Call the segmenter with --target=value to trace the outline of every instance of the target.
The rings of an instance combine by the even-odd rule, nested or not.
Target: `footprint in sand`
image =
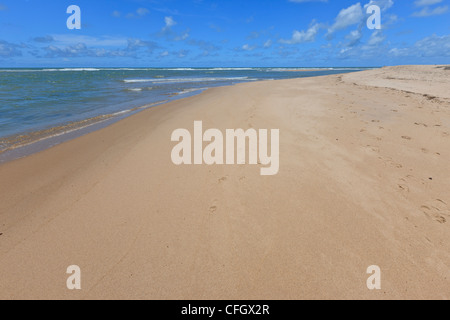
[[[420,126],[428,127],[428,125],[423,123],[417,123],[416,121],[415,125]]]
[[[210,213],[215,213],[217,210],[217,206],[213,206],[209,208]]]
[[[403,192],[408,193],[410,192],[410,190],[404,179],[400,179],[403,180],[403,183],[399,183],[398,185],[399,189]]]
[[[447,222],[447,221],[450,217],[450,211],[448,206],[443,200],[437,199],[436,200],[428,202],[421,207],[422,212],[429,218],[439,223],[443,224]]]
[[[380,161],[381,160],[386,164],[399,169],[403,168],[403,165],[394,161],[392,158],[389,158],[379,157]]]
[[[216,199],[213,199],[211,202],[209,209],[209,211],[212,215],[213,214],[218,210],[218,201],[220,200]]]
[[[398,180],[397,185],[400,191],[406,194],[410,192],[416,193],[420,193],[423,192],[423,188],[428,182],[422,179],[417,178],[412,175],[408,175]]]
[[[367,152],[366,153],[374,155],[374,154],[378,154],[380,153],[380,149],[379,148],[375,146],[368,145],[363,149]]]
[[[218,180],[219,184],[226,181],[227,179],[227,177],[223,177]]]
[[[402,136],[402,139],[408,140],[412,140],[412,138],[408,136]]]

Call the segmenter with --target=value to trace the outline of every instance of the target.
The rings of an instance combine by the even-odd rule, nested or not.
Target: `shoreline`
[[[140,106],[110,114],[101,115],[83,120],[70,122],[41,130],[28,132],[0,138],[0,146],[8,146],[0,151],[0,165],[18,159],[23,158],[48,149],[60,144],[77,138],[106,127],[145,110],[156,106],[163,105],[169,102],[183,99],[200,94],[210,88],[200,88],[182,94],[180,93],[170,95],[167,100],[161,101]]]
[[[170,100],[167,100],[138,107],[113,114],[103,115],[79,121],[72,122],[42,130],[29,132],[6,137],[0,139],[1,145],[10,145],[5,149],[0,150],[0,164],[5,163],[43,151],[57,145],[106,127],[127,117],[131,116],[149,108],[167,103]]]
[[[219,79],[232,82],[224,85],[234,85],[233,79],[243,79],[244,82],[258,79],[262,81],[275,79],[292,78],[286,74],[299,73],[294,77],[318,76],[322,73],[336,74],[369,69],[361,67],[354,68],[348,67],[328,68],[38,68],[0,69],[0,72],[37,72],[54,74],[55,76],[74,72],[78,75],[82,73],[96,74],[100,72],[109,72],[106,76],[119,83],[131,84],[150,81],[154,79],[159,84],[159,78],[168,78],[167,83],[175,83],[186,76],[188,81],[212,79],[204,88],[194,85],[168,89],[173,91],[166,92],[162,89],[152,97],[144,96],[139,103],[128,101],[129,107],[127,107],[127,102],[119,102],[120,108],[114,106],[114,102],[104,102],[104,106],[112,106],[104,108],[104,112],[96,112],[92,110],[84,116],[74,113],[72,119],[69,118],[46,125],[44,120],[40,119],[34,126],[26,123],[29,129],[19,130],[22,126],[19,121],[13,130],[12,122],[5,122],[5,136],[0,137],[0,163],[4,163],[29,154],[42,150],[70,139],[92,131],[92,126],[99,128],[103,127],[94,123],[101,122],[114,123],[113,118],[122,118],[122,113],[132,114],[147,103],[155,104],[182,98],[202,92],[207,88],[216,87],[214,82]],[[143,88],[132,86],[118,86],[120,90],[126,92],[139,92],[148,91],[149,87]],[[165,75],[152,74],[151,71],[165,71]],[[54,101],[56,108],[65,108]],[[20,114],[13,114],[8,117],[18,116],[20,120]],[[140,71],[147,71],[151,73],[135,73]],[[139,100],[138,96],[128,97]],[[237,74],[232,72],[245,72],[242,74]],[[28,146],[37,141],[35,146]],[[6,136],[8,130],[13,132]],[[79,129],[79,133],[71,134]],[[115,73],[122,71],[123,75]],[[47,104],[52,106],[52,100]],[[216,76],[210,77],[213,72]],[[144,99],[150,99],[149,103]],[[87,126],[88,130],[82,130]],[[67,114],[72,111],[66,110]],[[70,134],[63,134],[68,131]],[[41,106],[45,110],[45,106]]]
[[[94,117],[66,123],[50,127],[35,131],[25,132],[10,136],[0,137],[0,165],[18,159],[46,150],[60,144],[90,133],[108,126],[151,107],[165,104],[169,102],[184,99],[195,95],[199,95],[209,89],[217,87],[217,86],[203,88],[195,88],[169,95],[167,100],[151,103],[110,114],[99,115]],[[285,72],[311,72],[331,70],[339,70],[346,71],[359,68],[343,68],[295,68],[291,69],[285,68]],[[253,82],[287,80],[285,79],[271,79],[269,80],[261,80]],[[78,68],[81,70],[102,70],[97,68]],[[235,83],[218,87],[227,87],[241,84]],[[62,71],[70,71],[75,69],[69,68],[62,69]],[[53,73],[59,69],[47,69]],[[321,77],[324,75],[317,75],[311,77]],[[301,78],[291,78],[293,79],[302,79]],[[354,71],[358,73],[363,71]],[[275,68],[266,68],[269,69],[277,69]],[[205,68],[197,68],[201,70]]]
[[[217,299],[221,300],[314,299],[450,299],[450,182],[447,178],[450,174],[450,102],[448,69],[432,66],[401,66],[337,75],[284,80],[255,82],[208,89],[203,93],[150,108],[101,129],[30,156],[0,165],[0,299]],[[175,166],[171,161],[171,133],[180,127],[191,131],[195,120],[203,120],[204,128],[216,128],[223,132],[231,128],[280,129],[280,170],[276,176],[260,177],[258,165]],[[82,273],[82,290],[74,292],[66,289],[66,270],[69,265],[79,265]],[[366,286],[367,267],[378,265],[382,273],[382,290],[369,291]]]

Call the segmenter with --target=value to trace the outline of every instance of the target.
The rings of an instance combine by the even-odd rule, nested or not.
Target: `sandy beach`
[[[450,69],[444,66],[398,66],[348,74],[290,80],[255,82],[210,89],[202,94],[148,109],[105,128],[30,156],[0,165],[0,299],[450,299]],[[202,120],[204,128],[231,129],[280,129],[280,170],[276,176],[260,176],[259,165],[219,165],[175,166],[171,160],[171,133],[178,128],[192,129],[195,120]],[[82,290],[68,291],[66,268],[71,265],[81,266]],[[367,267],[378,265],[382,273],[382,289],[371,291],[366,287]]]

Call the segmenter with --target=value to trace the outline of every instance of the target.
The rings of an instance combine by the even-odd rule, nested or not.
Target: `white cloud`
[[[165,17],[165,25],[164,29],[169,29],[177,24],[175,20],[174,21],[173,17]]]
[[[368,42],[368,45],[371,46],[377,46],[383,43],[385,39],[385,37],[382,33],[382,32],[378,30],[374,32],[373,32]]]
[[[246,51],[252,51],[256,48],[255,46],[251,46],[248,44],[244,44],[246,45],[243,45],[242,49]]]
[[[151,12],[148,9],[144,8],[139,8],[134,12],[132,12],[125,15],[126,18],[130,19],[142,17],[143,17]],[[119,11],[113,11],[112,15],[115,17],[121,17],[122,15],[123,14]]]
[[[148,9],[144,8],[140,8],[139,9],[138,8],[136,12],[139,16],[143,16],[147,15],[150,11]]]
[[[409,48],[391,48],[393,49],[389,50],[389,54],[396,57],[407,56],[410,51]]]
[[[310,42],[314,41],[321,27],[321,25],[317,23],[314,23],[309,29],[300,31],[294,30],[293,34],[291,39],[282,39],[281,38],[280,43],[287,44],[298,44],[303,43]]]
[[[440,36],[435,34],[425,38],[415,43],[412,47],[406,48],[394,48],[389,51],[390,54],[397,57],[403,57],[407,56],[418,57],[450,57],[450,35]]]
[[[289,0],[289,2],[299,3],[312,2],[328,2],[328,0]]]
[[[172,27],[176,25],[178,23],[170,16],[166,16],[164,19],[165,26],[162,29],[160,34],[163,35],[168,36],[172,34],[173,34]],[[178,41],[183,39],[180,38],[176,40]],[[177,38],[180,37],[181,37],[182,36],[177,36]]]
[[[437,4],[442,2],[442,0],[417,0],[413,3],[417,6],[420,7],[425,6],[429,6]]]
[[[180,50],[177,54],[179,58],[183,58],[187,56],[189,52],[188,50]]]
[[[361,30],[359,29],[358,29],[350,32],[346,37],[346,39],[350,42],[346,45],[349,46],[353,46],[357,44],[358,44],[361,39],[363,35]]]
[[[20,51],[21,46],[11,43],[1,40],[0,41],[0,57],[8,58],[10,57],[21,56],[22,54],[21,49]]]
[[[431,56],[429,57],[438,56],[445,56],[450,57],[450,35],[443,36],[439,36],[435,34],[425,38],[419,41],[415,44],[415,48],[417,48],[419,53],[423,56]]]
[[[51,35],[54,41],[56,46],[69,46],[78,43],[83,43],[90,47],[90,46],[103,47],[120,47],[128,45],[128,38],[118,37],[102,36],[104,37],[95,37],[83,35],[67,34],[57,34],[55,35]]]
[[[345,9],[341,10],[335,20],[335,22],[328,30],[328,35],[332,35],[336,31],[345,29],[350,26],[358,24],[361,24],[365,16],[361,3],[357,3]]]
[[[187,39],[187,37],[188,39],[190,35],[188,31],[187,31],[183,33],[177,36],[176,36],[174,40],[177,41],[182,41]]]
[[[417,12],[414,12],[413,15],[415,17],[426,17],[444,14],[444,13],[448,12],[449,7],[447,6],[439,6],[432,9],[428,8],[430,7],[425,7],[421,10]]]
[[[269,40],[266,41],[263,46],[265,48],[270,48],[272,46],[273,42],[270,38]]]
[[[447,6],[439,6],[432,8],[430,7],[437,4],[438,4],[442,2],[442,0],[417,0],[413,3],[418,7],[423,7],[421,10],[413,13],[412,16],[417,17],[426,17],[444,14],[444,13],[448,12],[449,7]]]
[[[370,2],[363,7],[366,9],[372,5],[377,5],[383,11],[385,11],[389,9],[394,5],[394,1],[392,0],[370,0]]]

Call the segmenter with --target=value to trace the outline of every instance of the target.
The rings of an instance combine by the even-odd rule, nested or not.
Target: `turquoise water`
[[[85,120],[105,116],[109,117],[122,116],[127,113],[131,113],[140,106],[159,103],[172,99],[187,96],[211,87],[229,85],[245,82],[294,78],[333,74],[363,70],[363,68],[329,68],[316,71],[299,71],[291,72],[292,68],[171,68],[161,69],[149,68],[143,69],[121,68],[100,69],[92,68],[78,68],[74,69],[0,69],[0,152],[5,150],[18,143],[17,137],[26,134]]]

